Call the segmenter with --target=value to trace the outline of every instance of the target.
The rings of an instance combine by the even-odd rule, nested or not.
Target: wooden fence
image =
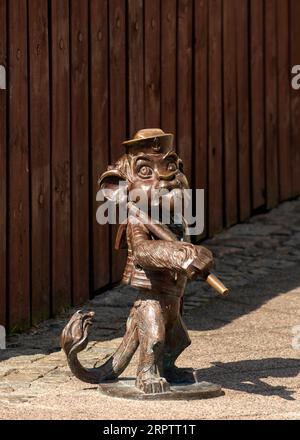
[[[6,0],[0,0],[0,63],[7,67],[7,91],[0,90],[0,322],[13,330],[25,328],[59,312],[71,304],[81,304],[98,290],[120,279],[125,256],[113,250],[114,230],[96,224],[96,184],[98,175],[122,153],[121,142],[143,127],[160,127],[175,134],[176,146],[183,159],[193,186],[206,189],[207,210],[205,235],[212,235],[233,224],[246,219],[259,208],[269,208],[300,193],[300,92],[291,89],[291,66],[300,63],[300,0]]]

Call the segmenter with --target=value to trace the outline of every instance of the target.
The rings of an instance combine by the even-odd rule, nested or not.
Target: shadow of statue
[[[264,396],[277,396],[286,400],[297,400],[292,396],[296,391],[282,385],[272,385],[263,380],[270,378],[290,378],[297,377],[300,372],[300,359],[285,359],[277,357],[275,358],[267,358],[255,360],[243,360],[232,362],[216,362],[210,367],[197,370],[197,376],[198,380],[206,380],[221,384],[224,389],[229,389],[250,394],[256,394]]]

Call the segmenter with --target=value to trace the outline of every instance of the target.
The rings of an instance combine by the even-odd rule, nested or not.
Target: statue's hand
[[[214,261],[212,252],[206,248],[202,246],[196,245],[195,248],[197,255],[193,261],[188,268],[187,273],[189,278],[193,280],[200,276],[206,279],[214,265]]]

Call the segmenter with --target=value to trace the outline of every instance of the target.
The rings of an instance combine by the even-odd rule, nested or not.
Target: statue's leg
[[[167,327],[165,347],[163,363],[164,371],[164,375],[169,382],[193,382],[195,381],[193,373],[193,370],[185,368],[177,368],[175,365],[175,361],[179,356],[191,343],[190,337],[189,337],[187,329],[182,319],[181,315],[178,315],[177,319],[171,327]]]
[[[155,299],[143,299],[140,303],[136,310],[136,314],[140,347],[140,355],[137,375],[136,386],[146,393],[157,393],[164,392],[169,390],[169,385],[166,380],[162,377],[163,371],[163,352],[165,340],[165,323],[160,301]]]

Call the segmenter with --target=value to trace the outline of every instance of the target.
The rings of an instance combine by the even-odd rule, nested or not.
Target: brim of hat
[[[157,135],[143,138],[137,139],[128,140],[123,142],[122,144],[126,146],[133,145],[139,143],[145,142],[146,141],[150,141],[158,138],[162,138],[166,139],[168,138],[171,142],[173,139],[173,134],[169,133],[164,133],[166,134]]]

